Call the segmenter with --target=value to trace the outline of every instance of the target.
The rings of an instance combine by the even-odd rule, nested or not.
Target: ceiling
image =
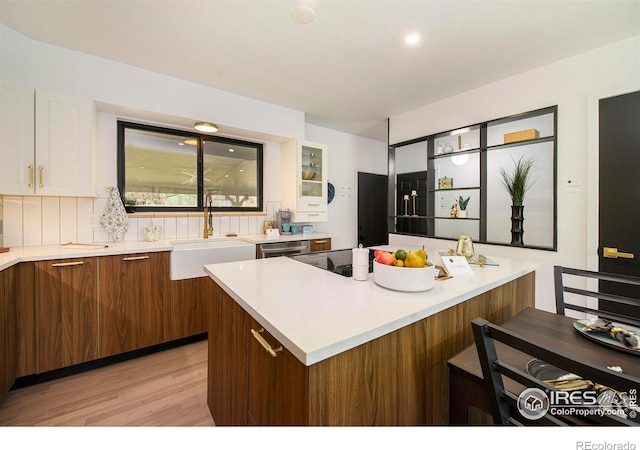
[[[283,0],[135,1],[0,1],[0,22],[34,39],[305,112],[309,123],[387,142],[387,118],[436,101],[585,51],[640,34],[640,1],[480,0],[413,1],[397,0]],[[317,15],[311,24],[298,24],[293,19],[293,10],[300,6],[311,6]],[[403,42],[408,32],[418,32],[422,39],[412,47]]]

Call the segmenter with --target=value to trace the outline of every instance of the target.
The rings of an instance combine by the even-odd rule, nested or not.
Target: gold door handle
[[[42,188],[44,187],[43,180],[43,171],[44,169],[42,165],[40,165],[38,169],[39,169],[39,187]]]
[[[82,261],[74,261],[70,262],[53,263],[52,266],[53,267],[65,267],[82,265],[85,263]]]
[[[33,187],[34,179],[34,166],[31,164],[27,166],[29,170],[29,180],[28,187],[31,188]]]
[[[143,255],[145,256],[135,256],[125,257],[121,259],[124,261],[132,261],[141,260],[145,260],[151,258],[147,255]]]
[[[281,346],[276,349],[273,349],[270,344],[266,342],[266,341],[260,333],[264,332],[263,328],[257,331],[251,328],[251,332],[253,336],[262,346],[273,358],[277,357],[277,352],[283,352],[283,347]]]
[[[617,248],[614,248],[604,247],[603,252],[603,257],[607,258],[611,258],[618,259],[616,258],[634,259],[634,254],[632,253],[618,252]]]

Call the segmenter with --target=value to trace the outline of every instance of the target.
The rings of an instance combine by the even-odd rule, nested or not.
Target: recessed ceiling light
[[[315,20],[316,14],[312,8],[305,6],[299,7],[294,10],[292,14],[292,17],[295,22],[299,24],[307,24],[311,23]]]
[[[187,145],[196,146],[198,143],[197,139],[187,139],[180,143],[178,144],[181,145]]]
[[[199,131],[204,132],[217,132],[218,130],[218,126],[214,124],[207,122],[197,122],[194,124],[194,128]]]
[[[232,148],[229,148],[228,151],[230,152],[234,152],[236,151]]]
[[[413,45],[417,44],[420,40],[420,35],[417,33],[413,33],[408,35],[405,37],[405,43],[409,45]]]

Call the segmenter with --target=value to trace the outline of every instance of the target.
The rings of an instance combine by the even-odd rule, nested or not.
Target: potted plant
[[[459,196],[458,203],[458,208],[457,217],[460,218],[466,218],[467,216],[467,206],[470,200],[470,196],[465,199],[461,196]]]
[[[512,214],[511,219],[512,223],[512,227],[511,231],[512,235],[511,245],[524,245],[523,240],[523,212],[525,195],[534,183],[534,181],[531,176],[531,171],[534,164],[534,159],[522,155],[517,161],[512,159],[514,163],[514,167],[511,172],[504,168],[499,168],[500,182],[511,198],[512,204]]]

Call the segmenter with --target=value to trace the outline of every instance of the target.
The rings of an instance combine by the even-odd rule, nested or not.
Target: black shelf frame
[[[396,150],[401,147],[426,141],[427,147],[427,216],[408,216],[393,214],[393,205],[390,205],[389,225],[389,233],[399,233],[394,226],[397,218],[410,219],[420,219],[426,221],[426,234],[400,233],[415,236],[423,236],[437,239],[450,240],[456,240],[448,237],[436,236],[435,231],[435,220],[479,221],[479,242],[493,245],[510,246],[510,243],[488,241],[487,237],[488,173],[487,175],[488,157],[491,151],[520,147],[549,142],[553,143],[553,234],[551,247],[524,244],[524,248],[553,251],[557,251],[557,136],[558,106],[551,106],[458,128],[402,142],[389,146],[389,187],[395,189],[395,158]],[[479,168],[480,186],[474,187],[463,187],[447,189],[438,189],[431,187],[436,185],[435,174],[435,162],[439,159],[445,159],[453,156],[480,153]],[[553,117],[553,135],[510,143],[488,146],[488,138],[490,127],[507,123],[543,116],[551,113]],[[479,217],[462,218],[440,217],[435,215],[436,192],[466,191],[479,190],[480,196]],[[455,132],[464,128],[479,129],[479,147],[459,150],[444,154],[435,154],[435,140],[449,135],[454,136]],[[390,198],[394,196],[390,191]]]

